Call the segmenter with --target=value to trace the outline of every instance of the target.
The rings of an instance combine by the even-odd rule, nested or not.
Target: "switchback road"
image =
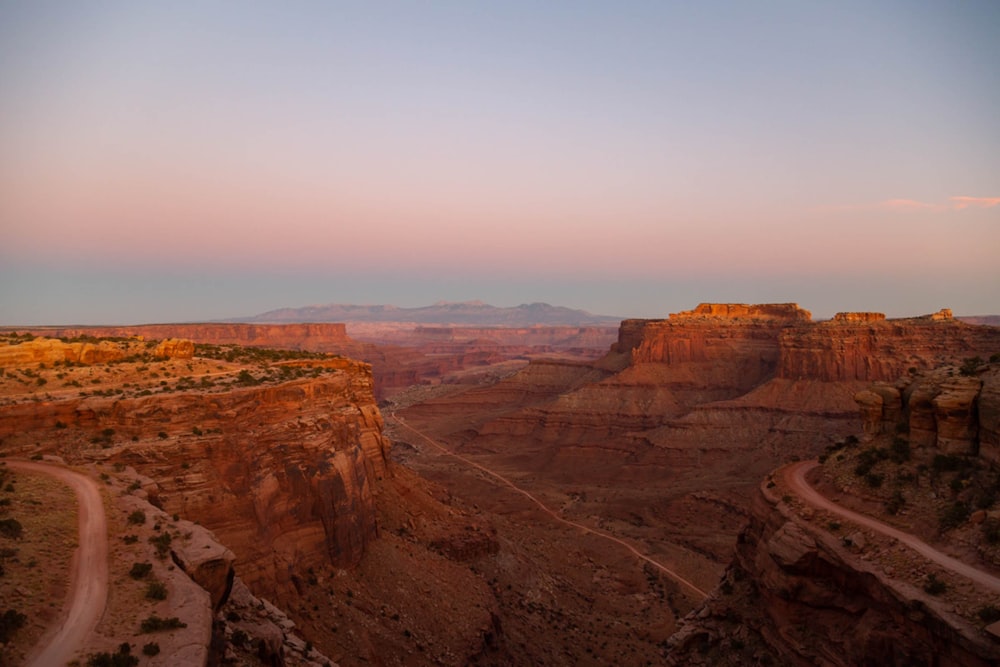
[[[858,513],[836,504],[826,498],[809,485],[804,476],[820,464],[816,461],[807,461],[789,465],[783,469],[784,481],[794,493],[807,503],[819,509],[825,510],[894,539],[914,550],[929,560],[945,568],[995,592],[1000,594],[1000,578],[994,576],[938,551],[915,536],[904,532],[870,517]]]
[[[26,664],[30,667],[62,667],[71,659],[95,628],[105,608],[109,580],[107,523],[102,499],[96,482],[87,476],[59,466],[23,461],[8,461],[7,466],[14,470],[49,475],[70,486],[75,492],[78,502],[79,545],[71,561],[70,590],[58,625],[46,632],[30,654]]]
[[[691,582],[678,573],[639,551],[629,543],[608,533],[565,518],[551,509],[531,493],[519,487],[506,477],[447,448],[417,429],[409,425],[393,412],[390,417],[398,424],[413,433],[438,450],[488,475],[528,499],[542,511],[556,521],[612,542],[626,549],[639,559],[647,563],[667,576],[692,591],[699,600],[707,598],[708,593]]]

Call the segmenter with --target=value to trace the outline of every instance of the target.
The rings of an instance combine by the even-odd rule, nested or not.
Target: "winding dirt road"
[[[95,628],[105,608],[109,580],[108,567],[108,545],[107,524],[102,499],[96,482],[88,476],[57,466],[23,461],[8,461],[7,466],[12,469],[51,476],[70,486],[75,492],[78,502],[79,545],[71,561],[70,591],[57,626],[47,631],[29,655],[26,664],[30,667],[62,667],[69,661]]]
[[[670,578],[692,591],[699,600],[707,598],[708,593],[674,571],[639,551],[629,543],[608,533],[565,518],[547,506],[540,500],[529,492],[519,487],[506,477],[445,447],[422,432],[408,424],[394,413],[390,413],[392,420],[416,435],[441,452],[455,458],[495,479],[532,502],[542,511],[556,521],[612,542],[625,548],[639,559],[649,564]]]
[[[917,552],[929,560],[945,568],[995,592],[1000,593],[1000,578],[958,560],[935,549],[912,534],[906,533],[870,517],[858,513],[833,503],[810,486],[804,477],[809,471],[820,465],[817,461],[805,461],[787,466],[783,471],[784,481],[794,493],[807,503],[817,508],[831,512],[855,523],[895,539]]]

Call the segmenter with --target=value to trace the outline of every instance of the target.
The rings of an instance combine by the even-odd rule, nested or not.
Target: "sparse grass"
[[[6,471],[6,480],[16,482],[16,493],[10,496],[12,503],[6,507],[8,517],[15,516],[22,527],[22,536],[16,540],[0,537],[0,552],[4,573],[0,578],[0,599],[5,602],[4,608],[25,616],[24,624],[11,638],[6,648],[0,655],[0,664],[6,659],[11,664],[20,664],[27,650],[35,644],[58,612],[62,593],[68,584],[70,558],[77,544],[77,516],[75,496],[71,490],[60,482],[43,475]]]

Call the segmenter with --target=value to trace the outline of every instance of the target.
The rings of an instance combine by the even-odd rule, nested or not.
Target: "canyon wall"
[[[952,611],[951,606],[905,582],[897,580],[863,558],[858,547],[794,512],[765,482],[756,492],[748,525],[739,535],[735,556],[717,589],[701,608],[689,615],[671,641],[668,665],[713,665],[778,664],[792,667],[820,665],[832,666],[933,664],[942,667],[984,667],[998,663],[1000,646]]]
[[[780,339],[781,353],[777,376],[784,379],[815,379],[823,381],[893,381],[913,370],[926,370],[948,362],[981,355],[987,357],[1000,351],[1000,328],[968,324],[954,319],[948,309],[924,317],[888,320],[877,313],[841,313],[832,320],[788,329],[782,332]]]
[[[911,446],[929,448],[946,455],[977,455],[994,464],[1000,463],[1000,368],[995,364],[984,364],[977,369],[970,365],[963,369],[953,366],[928,371],[915,376],[905,376],[893,384],[877,383],[857,394],[855,399],[859,406],[865,434],[870,438],[886,433],[906,432]]]
[[[158,481],[160,491],[154,500],[169,513],[178,513],[209,528],[239,555],[241,577],[266,596],[287,585],[293,574],[327,562],[340,566],[356,565],[378,533],[373,494],[374,483],[387,474],[388,440],[382,435],[383,421],[374,401],[372,371],[367,364],[345,359],[308,361],[323,374],[278,383],[127,397],[95,395],[20,402],[0,407],[0,438],[14,446],[19,438],[37,438],[71,461],[96,457],[133,466],[143,474]],[[105,431],[109,434],[105,441],[88,437]]]

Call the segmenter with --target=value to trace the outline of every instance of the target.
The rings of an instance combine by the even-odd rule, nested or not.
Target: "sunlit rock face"
[[[378,533],[372,488],[378,478],[385,475],[388,442],[382,435],[382,420],[373,399],[371,371],[366,364],[343,361],[341,370],[321,377],[203,396],[178,397],[176,404],[162,399],[116,408],[109,417],[125,433],[141,424],[157,423],[168,438],[127,447],[117,456],[160,482],[160,505],[206,525],[239,556],[241,576],[258,590],[267,591],[285,586],[293,575],[324,564],[347,566],[357,563]],[[195,427],[202,435],[191,434]]]
[[[786,379],[815,379],[825,381],[894,381],[914,370],[924,370],[936,367],[945,362],[980,355],[988,356],[997,349],[1000,329],[963,323],[952,318],[948,310],[924,317],[886,320],[874,314],[843,314],[832,320],[784,330],[780,338],[781,353],[777,376]]]

